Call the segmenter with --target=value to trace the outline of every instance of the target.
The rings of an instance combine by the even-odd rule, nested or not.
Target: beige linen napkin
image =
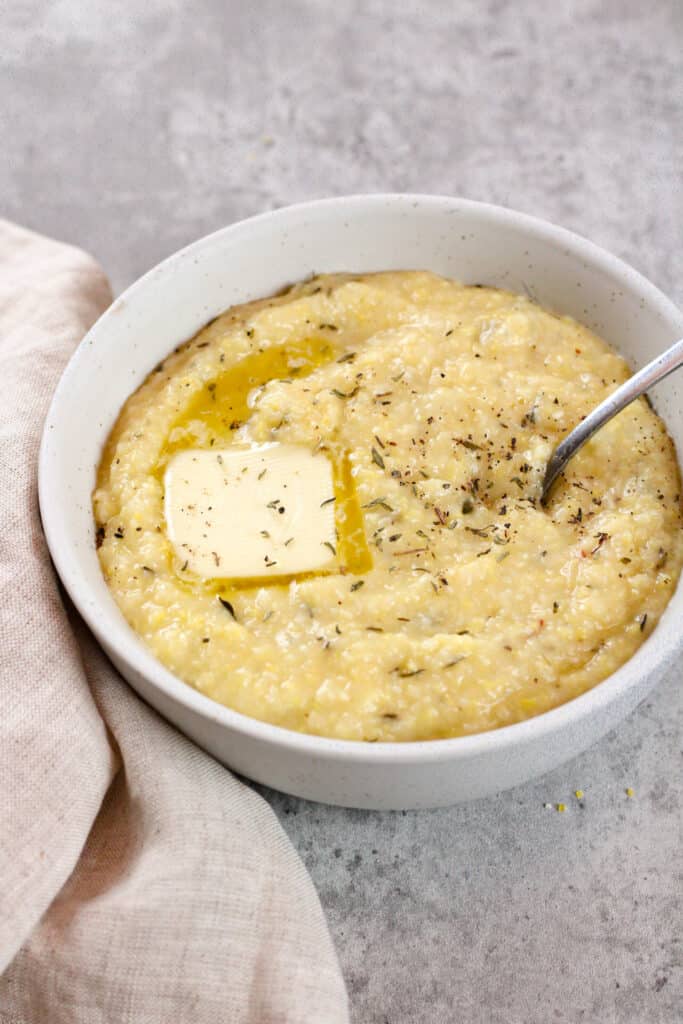
[[[319,903],[307,873],[266,803],[162,720],[127,687],[60,596],[40,527],[36,491],[36,463],[40,433],[51,393],[74,346],[112,298],[100,268],[84,253],[0,221],[0,667],[0,984],[0,1020],[7,1024],[179,1024],[183,1022],[335,1024],[348,1020],[343,982]]]

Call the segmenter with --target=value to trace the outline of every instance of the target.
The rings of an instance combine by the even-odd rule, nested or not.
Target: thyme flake
[[[336,388],[331,388],[331,394],[332,394],[341,399],[349,399],[355,396],[360,389],[358,384],[349,392],[344,392]]]
[[[378,497],[363,505],[363,509],[369,509],[377,507],[381,508],[389,512],[393,512],[395,510],[393,508],[384,498]]]
[[[219,595],[218,599],[220,603],[229,613],[236,622],[237,620],[235,611],[233,606],[230,601],[226,599]]]

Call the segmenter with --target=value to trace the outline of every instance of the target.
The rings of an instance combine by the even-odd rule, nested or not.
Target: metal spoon
[[[545,504],[555,481],[565,468],[568,462],[587,441],[606,423],[624,408],[654,385],[683,365],[683,338],[635,374],[602,402],[571,431],[558,445],[549,459],[543,483],[541,501]]]

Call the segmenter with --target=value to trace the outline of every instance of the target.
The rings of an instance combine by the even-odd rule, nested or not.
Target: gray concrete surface
[[[680,68],[683,10],[680,0],[543,3],[497,0],[438,2],[295,0],[206,0],[109,4],[61,0],[45,3],[0,1],[0,213],[89,249],[99,256],[118,290],[175,248],[237,218],[299,199],[355,191],[408,190],[451,193],[502,203],[561,222],[624,256],[678,301],[683,300],[682,253],[683,81]],[[675,675],[613,735],[573,763],[538,782],[492,800],[432,813],[382,814],[341,811],[265,793],[306,862],[321,894],[349,986],[355,1024],[551,1024],[673,1024],[681,1019],[681,673]],[[564,815],[543,805],[565,801]],[[579,786],[587,794],[580,804],[571,794]]]

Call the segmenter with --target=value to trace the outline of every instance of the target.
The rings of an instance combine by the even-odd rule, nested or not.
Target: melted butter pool
[[[249,355],[208,383],[196,394],[171,431],[156,468],[156,475],[163,487],[163,478],[169,459],[178,452],[190,448],[217,448],[234,443],[239,429],[249,422],[255,392],[271,381],[301,379],[336,359],[340,354],[327,337],[312,336],[283,346],[266,349]],[[271,581],[262,577],[233,579],[217,577],[207,580],[188,574],[179,559],[172,559],[175,573],[185,586],[194,590],[201,588],[228,598],[232,592],[260,587],[286,587],[292,582],[335,571],[357,575],[367,572],[372,566],[372,558],[367,544],[363,514],[357,497],[349,455],[342,447],[330,442],[323,449],[332,463],[335,503],[335,522],[337,537],[337,569],[278,577]]]

